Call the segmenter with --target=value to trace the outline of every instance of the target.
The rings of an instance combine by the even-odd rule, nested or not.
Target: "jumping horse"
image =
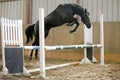
[[[64,24],[66,23],[70,24],[71,27],[72,25],[76,24],[75,28],[71,30],[70,29],[70,33],[71,33],[75,32],[79,25],[78,19],[73,16],[75,15],[79,15],[81,17],[81,21],[88,27],[86,28],[90,28],[91,26],[91,24],[89,16],[89,12],[87,12],[87,9],[85,9],[82,7],[76,4],[62,4],[58,5],[58,7],[48,15],[45,17],[44,16],[45,31],[45,38],[48,36],[50,29],[55,27],[59,27]],[[27,39],[26,43],[27,43],[31,40],[33,39],[33,35],[35,37],[33,42],[32,45],[33,46],[39,46],[39,21],[38,21],[34,24],[30,25],[26,28],[25,32]],[[31,51],[29,59],[31,60],[32,58],[33,52],[33,48],[32,51]],[[38,50],[36,50],[35,54],[35,58],[37,58],[37,56]]]

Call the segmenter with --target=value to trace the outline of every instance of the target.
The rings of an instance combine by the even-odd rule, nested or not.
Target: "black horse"
[[[79,25],[79,23],[77,19],[77,18],[74,17],[74,15],[79,15],[81,17],[81,21],[88,27],[86,28],[90,28],[91,26],[91,24],[89,16],[89,12],[87,12],[87,10],[80,6],[76,4],[60,4],[56,9],[44,18],[45,26],[45,38],[47,37],[51,28],[60,26],[66,23],[70,24],[71,26],[75,24],[76,24],[76,27],[74,29],[70,30],[70,34],[71,33],[75,32]],[[30,40],[31,39],[32,41],[33,37],[34,34],[35,38],[32,44],[32,46],[39,46],[39,21],[35,22],[37,23],[31,25],[27,27],[25,32],[26,34],[27,39],[26,43],[28,43]],[[33,50],[32,50],[30,55],[30,59],[32,59]],[[37,58],[37,54],[38,50],[36,50],[35,55],[36,59]]]

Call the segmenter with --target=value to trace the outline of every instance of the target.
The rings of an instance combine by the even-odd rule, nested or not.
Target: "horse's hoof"
[[[38,58],[35,54],[35,59],[37,59]]]
[[[35,58],[35,60],[39,60],[39,58]]]
[[[32,57],[29,57],[29,60],[32,60]]]
[[[75,31],[71,30],[70,33],[73,33]]]
[[[36,56],[35,59],[38,59]]]

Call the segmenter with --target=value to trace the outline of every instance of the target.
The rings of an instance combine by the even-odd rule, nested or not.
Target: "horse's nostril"
[[[91,28],[91,23],[88,23],[87,26],[87,28]]]

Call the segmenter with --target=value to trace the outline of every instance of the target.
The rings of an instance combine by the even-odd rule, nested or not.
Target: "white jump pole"
[[[5,40],[4,40],[6,36],[5,33],[5,26],[7,25],[4,24],[5,22],[4,18],[1,18],[1,34],[2,46],[2,54],[3,66],[3,74],[6,75],[8,74],[8,69],[6,68],[5,59],[5,53],[4,55],[5,52],[5,48],[4,50],[5,46]]]
[[[45,9],[41,8],[39,10],[39,38],[40,52],[40,76],[44,78],[45,78],[45,47],[44,34],[44,10]]]
[[[101,49],[101,65],[104,65],[104,31],[103,18],[103,14],[101,14],[100,17],[100,37],[101,41],[100,39],[101,42],[100,42],[102,46]]]
[[[89,30],[86,26],[85,24],[84,27],[84,45],[91,45],[93,40],[92,37],[92,26]],[[88,59],[87,54],[88,56],[88,52],[87,49],[89,48],[84,48],[84,57],[81,61],[80,64],[90,64],[92,62]],[[91,48],[92,50],[92,47]],[[91,54],[91,51],[90,52]]]

